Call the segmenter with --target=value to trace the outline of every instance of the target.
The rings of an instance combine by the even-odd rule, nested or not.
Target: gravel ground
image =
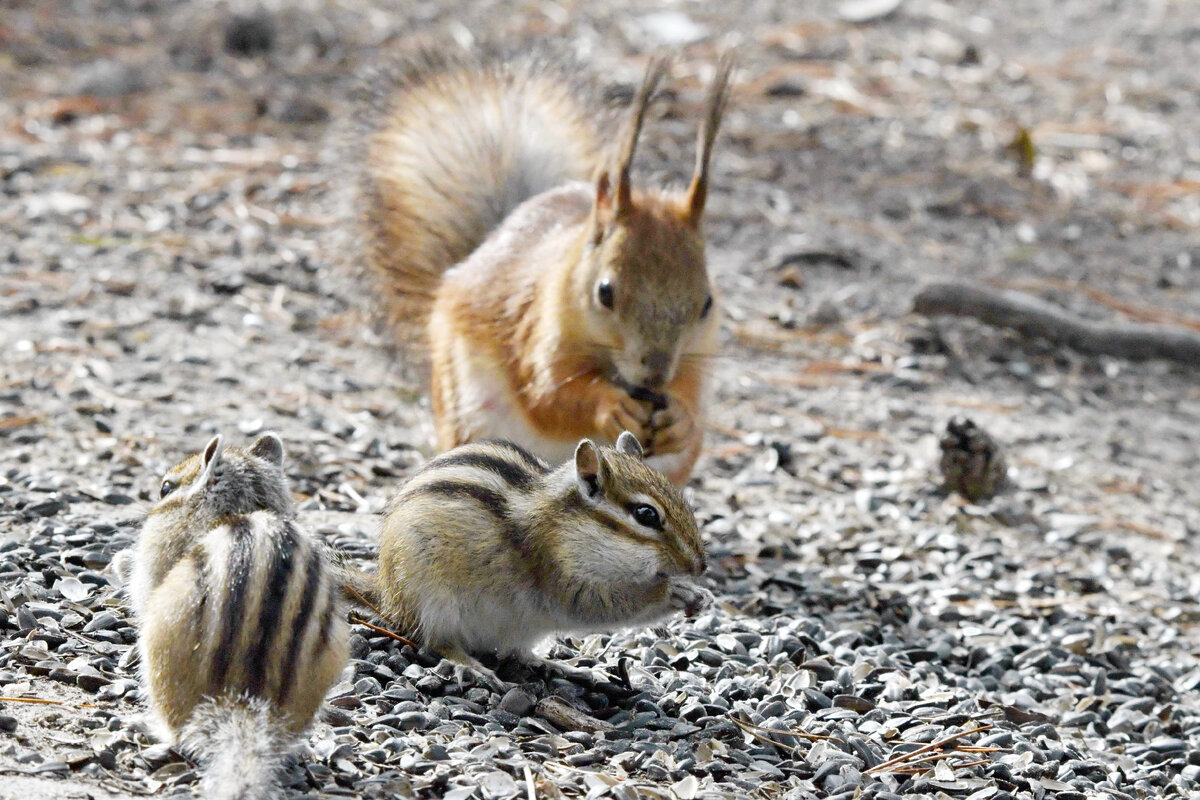
[[[551,643],[550,655],[611,677],[592,687],[520,674],[507,696],[450,679],[450,666],[359,628],[350,664],[287,779],[296,796],[464,798],[807,797],[1102,798],[1195,796],[1200,789],[1200,559],[1197,555],[1200,380],[1187,366],[1085,357],[961,320],[929,320],[907,313],[919,281],[956,276],[1034,291],[1090,318],[1152,318],[1182,324],[1200,318],[1200,35],[1193,4],[906,2],[885,17],[845,21],[887,3],[516,3],[276,3],[258,7],[202,2],[78,4],[2,1],[0,19],[0,696],[0,717],[0,798],[110,798],[187,792],[195,770],[139,730],[132,627],[109,562],[133,537],[162,470],[219,431],[244,438],[269,428],[283,435],[303,521],[353,558],[370,558],[376,513],[406,474],[430,454],[429,410],[406,354],[390,351],[370,322],[368,294],[327,234],[343,229],[350,169],[327,142],[347,109],[352,74],[415,34],[563,40],[629,83],[648,49],[676,48],[675,98],[652,123],[645,157],[654,171],[677,176],[690,162],[692,114],[719,45],[736,44],[744,67],[717,157],[710,232],[715,279],[724,299],[724,345],[714,362],[710,446],[689,489],[711,551],[714,611],[660,628]],[[937,439],[952,415],[969,415],[1005,448],[1011,487],[975,505],[939,489]]]

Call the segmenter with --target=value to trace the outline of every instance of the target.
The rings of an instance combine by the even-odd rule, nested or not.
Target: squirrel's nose
[[[653,372],[665,372],[669,364],[670,357],[666,351],[656,350],[650,352],[643,356],[642,361],[642,365]]]
[[[647,369],[645,384],[650,388],[657,388],[665,383],[667,372],[670,365],[670,354],[664,351],[652,351],[644,356],[641,361],[643,367]]]

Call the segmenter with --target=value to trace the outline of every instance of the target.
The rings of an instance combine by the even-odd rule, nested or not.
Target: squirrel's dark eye
[[[166,480],[161,484],[160,497],[165,497],[175,490],[178,486],[174,481]]]
[[[703,319],[707,317],[712,308],[713,302],[713,298],[711,294],[707,296],[707,297],[704,305],[700,313],[700,318]]]
[[[598,282],[596,290],[597,301],[605,308],[612,310],[614,306],[614,297],[612,285],[609,279],[605,278]]]
[[[636,521],[642,526],[656,530],[662,530],[663,526],[659,512],[653,506],[646,504],[636,504],[631,507],[631,512]]]

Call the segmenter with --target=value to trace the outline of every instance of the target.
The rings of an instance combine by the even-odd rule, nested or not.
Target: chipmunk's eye
[[[707,296],[707,297],[704,305],[700,313],[700,319],[705,319],[711,310],[713,305],[713,298],[711,294]]]
[[[161,484],[160,497],[165,497],[175,490],[178,486],[174,481],[166,480]]]
[[[660,514],[654,507],[648,504],[641,503],[635,504],[629,509],[635,520],[642,526],[656,530],[662,530],[663,526]]]
[[[614,295],[612,286],[610,280],[606,278],[598,282],[596,288],[596,297],[599,304],[607,309],[612,310],[614,306]]]

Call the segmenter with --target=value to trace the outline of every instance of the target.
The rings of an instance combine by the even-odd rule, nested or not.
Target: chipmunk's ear
[[[220,464],[224,448],[223,438],[220,434],[211,439],[202,452],[202,473],[194,485],[197,489],[209,483],[216,468]]]
[[[575,465],[576,479],[580,492],[585,498],[594,499],[602,492],[606,478],[605,469],[598,447],[589,439],[583,439],[578,444],[575,453]]]
[[[634,457],[640,460],[644,458],[643,448],[635,435],[627,430],[622,432],[618,438],[615,446],[617,451]]]
[[[281,439],[275,433],[266,433],[257,438],[250,449],[251,454],[267,461],[277,466],[282,466],[284,451]]]
[[[699,229],[706,203],[708,176],[713,145],[728,100],[730,80],[734,64],[732,54],[726,53],[719,61],[706,104],[705,118],[698,132],[696,161],[693,177],[688,191],[686,207],[686,222],[694,229]]]

